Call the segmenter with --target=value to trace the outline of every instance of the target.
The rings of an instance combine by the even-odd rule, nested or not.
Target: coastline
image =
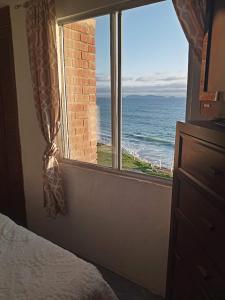
[[[162,167],[161,168],[151,163],[139,158],[140,157],[136,157],[127,150],[126,149],[122,149],[122,153],[123,169],[137,172],[148,175],[153,176],[164,178],[171,178],[174,176],[173,175],[169,169]],[[112,167],[112,147],[109,145],[102,143],[97,143],[97,150],[98,164],[108,167]]]

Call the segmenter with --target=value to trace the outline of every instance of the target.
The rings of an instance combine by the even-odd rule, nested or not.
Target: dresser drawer
[[[179,184],[179,191],[177,207],[177,211],[182,213],[193,225],[195,230],[198,234],[201,242],[204,246],[207,253],[216,263],[224,274],[225,276],[225,216],[222,212],[215,208],[211,204],[201,192],[196,188],[194,184],[191,184],[184,180],[180,180],[178,186]]]
[[[180,259],[177,255],[178,254],[174,254],[174,271],[173,284],[172,299],[175,300],[211,300],[208,295],[206,291],[199,285],[194,282],[193,279],[187,270],[183,260]]]
[[[184,222],[178,220],[177,227],[176,245],[175,247],[181,261],[183,260],[187,268],[189,274],[195,282],[199,282],[199,286],[203,286],[206,290],[209,296],[209,299],[216,300],[225,300],[225,277],[220,274],[213,263],[205,254],[202,249],[198,246],[198,242],[193,235],[188,225]]]
[[[179,160],[179,168],[183,170],[191,175],[210,189],[225,199],[225,151],[223,148],[215,147],[214,146],[196,139],[185,135],[181,136],[182,143],[182,147]]]

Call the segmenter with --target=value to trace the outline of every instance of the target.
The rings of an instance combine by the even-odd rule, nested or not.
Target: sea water
[[[122,104],[122,148],[139,158],[152,163],[158,166],[169,168],[173,167],[175,141],[176,123],[178,121],[184,121],[185,115],[186,97],[180,97],[148,96],[131,95],[129,96],[123,97]],[[97,97],[98,117],[98,142],[107,144],[111,144],[111,100],[106,97]]]

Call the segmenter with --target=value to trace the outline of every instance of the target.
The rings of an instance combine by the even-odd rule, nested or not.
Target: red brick
[[[80,31],[80,24],[77,22],[75,22],[71,24],[71,26],[72,30],[79,31]]]
[[[87,56],[87,60],[94,62],[96,61],[96,57],[95,54],[91,53],[88,53]]]
[[[75,95],[75,101],[78,102],[89,102],[89,95]]]
[[[82,78],[82,83],[84,86],[88,86],[89,84],[89,80],[85,78]]]
[[[95,70],[96,69],[96,65],[95,62],[89,61],[88,66],[90,69]]]
[[[64,49],[64,57],[72,57],[73,53],[73,50],[70,49],[66,47]]]
[[[90,95],[89,98],[91,102],[95,102],[96,100],[96,95]]]
[[[64,50],[66,46],[67,49],[68,48],[72,48],[73,50],[74,46],[74,41],[71,39],[64,39]]]
[[[83,120],[79,119],[75,119],[70,122],[71,127],[72,125],[74,129],[78,127],[82,127],[83,125]]]
[[[82,85],[83,83],[83,79],[78,77],[75,77],[74,80],[74,84],[78,85]]]
[[[75,112],[75,104],[74,103],[70,103],[68,104],[67,105],[67,109],[70,113],[70,118],[71,120],[72,116],[71,112]]]
[[[92,35],[94,35],[96,30],[95,31],[95,27],[90,25],[88,28],[88,33]]]
[[[89,85],[92,86],[96,86],[96,79],[89,79]]]
[[[82,52],[82,56],[81,54],[83,60],[87,60],[88,58],[88,53],[86,52]]]
[[[65,72],[66,76],[74,76],[75,74],[75,68],[67,66],[65,66]]]
[[[95,46],[91,45],[88,45],[88,50],[86,50],[90,53],[96,53],[96,49]]]
[[[65,66],[70,67],[72,67],[72,59],[69,57],[65,57],[65,61],[64,59],[65,63]]]
[[[89,67],[89,65],[87,61],[83,61],[83,66],[81,66],[85,69],[88,69]]]
[[[76,111],[75,115],[77,119],[84,118],[86,118],[84,119],[88,118],[88,111],[80,110],[82,111]]]
[[[72,34],[71,29],[67,28],[64,27],[64,33],[63,31],[64,40],[72,37]]]
[[[71,29],[72,28],[72,24],[70,23],[64,25],[64,30],[68,28]]]
[[[95,71],[96,67],[95,62],[96,58],[95,51],[95,27],[88,22],[82,21],[80,22],[76,22],[65,28],[64,37],[65,67],[66,87],[68,106],[68,119],[70,150],[71,158],[96,163],[97,158],[96,137],[96,73]]]
[[[96,87],[84,86],[83,89],[83,94],[96,94]]]
[[[65,74],[66,85],[74,84],[74,77],[67,74]]]
[[[85,131],[85,128],[83,127],[79,127],[81,128],[75,128],[75,131],[76,135],[83,135]]]
[[[77,41],[76,44],[76,48],[79,50],[87,52],[88,50],[88,44],[81,42]]]
[[[83,33],[81,35],[81,41],[87,43],[88,41],[88,35]]]
[[[88,25],[84,22],[82,23],[81,21],[80,26],[80,31],[84,33],[88,33]]]
[[[73,57],[75,58],[79,58],[80,60],[82,53],[80,50],[76,50],[75,52],[74,50],[74,54]]]
[[[82,68],[83,66],[83,61],[79,58],[77,59],[73,59],[72,62],[72,66],[78,68]]]
[[[71,36],[72,40],[79,41],[81,40],[81,34],[79,32],[72,30],[71,32]]]
[[[95,38],[89,35],[88,36],[87,40],[88,44],[93,45],[95,45]]]

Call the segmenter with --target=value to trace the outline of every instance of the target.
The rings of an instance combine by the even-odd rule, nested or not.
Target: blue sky
[[[123,79],[122,84],[123,90],[123,94],[127,95],[132,94],[139,94],[143,95],[150,94],[169,96],[185,96],[186,94],[188,59],[188,44],[173,7],[171,0],[167,0],[162,2],[124,11],[122,15],[122,75]],[[99,95],[104,95],[109,94],[110,58],[110,25],[109,16],[96,17],[96,56],[97,90]]]

